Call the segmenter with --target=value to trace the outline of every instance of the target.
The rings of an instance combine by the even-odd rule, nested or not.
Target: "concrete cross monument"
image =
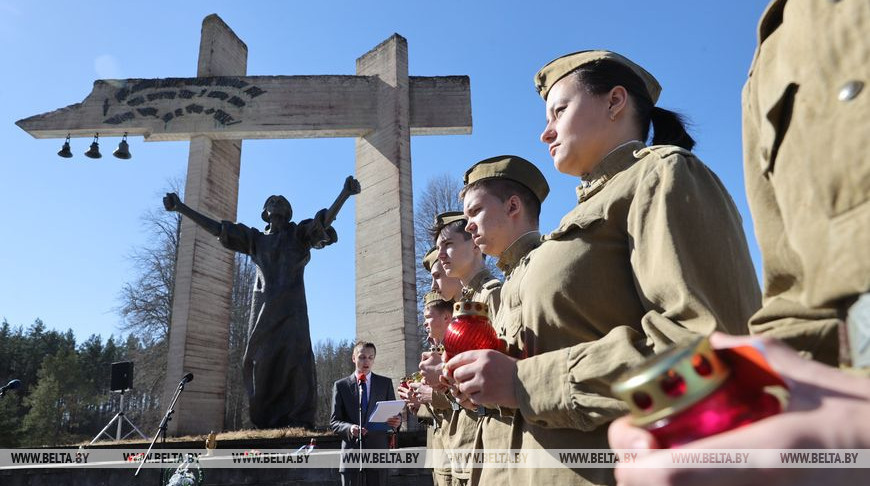
[[[217,219],[236,220],[242,139],[356,137],[356,176],[363,188],[356,201],[356,317],[357,337],[378,343],[381,368],[395,380],[417,365],[420,343],[417,334],[410,135],[463,134],[471,133],[470,83],[467,76],[414,77],[408,75],[407,40],[396,34],[356,60],[356,75],[278,76],[246,76],[247,47],[216,14],[203,20],[197,78],[98,80],[84,102],[18,121],[17,125],[36,138],[142,135],[146,141],[190,140],[185,199],[188,205]],[[223,429],[228,361],[227,350],[233,265],[233,253],[224,249],[213,236],[186,219],[182,224],[171,324],[166,398],[171,397],[184,373],[193,372],[196,379],[190,383],[170,423],[170,434],[194,434]]]

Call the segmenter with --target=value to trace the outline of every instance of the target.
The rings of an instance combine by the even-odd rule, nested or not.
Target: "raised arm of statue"
[[[350,196],[358,194],[361,192],[361,187],[359,182],[352,176],[348,176],[345,181],[342,189],[339,195],[330,207],[328,208],[323,216],[321,221],[324,227],[331,226],[337,216],[339,211],[345,202]]]
[[[189,207],[182,202],[176,193],[167,193],[163,199],[163,203],[166,210],[178,212],[187,217],[204,229],[215,236],[219,236],[221,231],[221,223],[206,216]]]
[[[360,193],[361,187],[358,181],[352,176],[348,176],[339,195],[329,208],[320,210],[312,220],[307,220],[302,223],[306,226],[306,235],[313,248],[320,249],[328,245],[336,242],[338,238],[335,229],[331,226],[343,205],[349,197]]]

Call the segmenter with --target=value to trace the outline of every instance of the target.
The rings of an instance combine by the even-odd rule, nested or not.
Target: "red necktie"
[[[358,377],[358,381],[360,386],[361,400],[361,408],[363,412],[364,418],[364,423],[359,425],[364,426],[367,421],[368,396],[366,382],[366,377],[364,373],[360,373]]]

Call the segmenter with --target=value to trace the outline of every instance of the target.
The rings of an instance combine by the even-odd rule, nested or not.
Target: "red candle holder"
[[[707,338],[699,337],[687,346],[673,348],[650,359],[647,363],[622,375],[612,386],[613,393],[629,405],[634,425],[647,429],[657,440],[662,447],[670,448],[745,425],[778,413],[783,409],[780,400],[764,390],[765,378],[754,376],[752,367],[731,367],[720,354],[713,350]]]
[[[416,371],[411,374],[402,377],[399,388],[409,388],[411,383],[415,383],[422,382],[423,377],[421,371]]]
[[[501,350],[501,345],[496,332],[490,322],[488,315],[488,307],[486,303],[467,301],[461,301],[454,304],[454,311],[453,318],[446,330],[442,344],[444,349],[443,358],[445,362],[455,355],[465,351],[480,349],[490,349]]]

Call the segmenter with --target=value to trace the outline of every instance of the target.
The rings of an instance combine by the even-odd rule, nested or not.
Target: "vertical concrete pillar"
[[[376,370],[392,378],[394,383],[409,370],[416,369],[419,359],[420,343],[416,320],[415,266],[410,144],[410,109],[407,40],[395,34],[357,60],[357,75],[378,76],[376,128],[356,141],[356,175],[363,190],[356,198],[356,326],[358,338],[374,342],[378,347]]]
[[[173,303],[164,401],[167,405],[183,375],[192,372],[196,379],[185,387],[184,395],[177,405],[168,429],[172,436],[223,430],[225,414],[226,380],[228,365],[228,327],[230,312],[234,253],[223,248],[215,237],[185,217],[182,224]],[[189,206],[216,219],[236,221],[241,149],[241,140],[213,140],[206,136],[191,137],[188,169],[184,199]],[[197,77],[246,75],[247,47],[218,16],[210,14],[203,22]]]

